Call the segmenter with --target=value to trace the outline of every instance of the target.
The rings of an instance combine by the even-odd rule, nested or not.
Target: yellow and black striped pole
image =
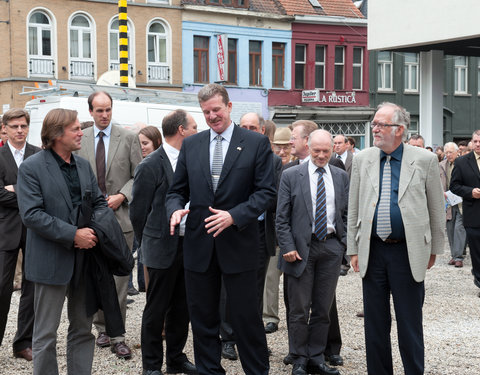
[[[120,66],[120,86],[124,87],[128,87],[128,40],[127,33],[128,29],[127,22],[127,0],[118,0],[119,14],[119,46],[120,60],[119,58]]]

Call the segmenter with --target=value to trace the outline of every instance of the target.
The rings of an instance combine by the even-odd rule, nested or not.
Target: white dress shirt
[[[25,153],[26,143],[25,143],[23,147],[19,150],[14,147],[7,141],[7,143],[17,165],[17,169],[19,167],[22,162],[23,162]]]
[[[335,231],[335,194],[332,176],[328,163],[323,167],[325,171],[323,175],[324,185],[325,185],[326,197],[327,223],[327,235]],[[318,174],[317,169],[318,167],[309,159],[308,166],[308,170],[310,185],[311,196],[313,211],[313,215],[314,221],[312,224],[312,233],[315,233],[315,222],[317,191]]]
[[[221,133],[222,139],[222,156],[224,161],[231,139],[233,133],[234,125],[233,121],[226,130]],[[215,139],[218,134],[210,128],[210,136],[209,153],[210,169],[211,171],[213,160],[213,156],[215,148],[216,143],[216,139]]]

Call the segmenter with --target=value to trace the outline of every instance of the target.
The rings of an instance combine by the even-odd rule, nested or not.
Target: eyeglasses
[[[29,126],[30,125],[25,124],[19,125],[11,125],[10,124],[6,125],[6,126],[12,129],[17,129],[21,128],[23,130],[27,130]]]
[[[402,126],[398,124],[388,124],[377,122],[372,122],[370,125],[371,129],[375,129],[373,128],[378,127],[380,129],[384,129],[385,127],[389,127]]]

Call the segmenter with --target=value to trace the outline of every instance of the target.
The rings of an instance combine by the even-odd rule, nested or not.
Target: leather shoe
[[[363,310],[356,313],[357,318],[358,317],[359,317],[363,318],[364,316],[364,311]]]
[[[286,365],[290,365],[294,363],[294,358],[292,354],[290,353],[288,353],[283,359],[283,363]]]
[[[348,269],[341,269],[340,272],[340,276],[346,276],[348,273]]]
[[[139,294],[139,291],[134,287],[130,287],[129,289],[128,287],[127,294],[129,296],[134,296]]]
[[[327,356],[326,354],[325,357],[325,361],[330,362],[328,363],[332,366],[343,366],[344,362],[342,357],[341,356],[336,354],[334,354]]]
[[[278,324],[272,322],[268,322],[265,327],[265,333],[269,334],[272,333],[276,332],[278,329]]]
[[[320,363],[322,364],[311,364],[307,365],[307,370],[308,374],[333,375],[338,375],[341,373],[336,369],[328,366],[324,363]]]
[[[187,360],[183,362],[178,363],[171,365],[167,365],[166,371],[167,373],[178,374],[191,374],[195,375],[198,374],[197,370],[194,364]]]
[[[14,352],[14,357],[17,358],[22,358],[28,361],[32,361],[32,349],[29,347],[26,348],[20,351]]]
[[[117,357],[123,359],[127,360],[131,358],[131,351],[129,347],[124,343],[126,342],[122,342],[111,345],[111,349],[112,353],[115,353]]]
[[[162,371],[158,370],[143,370],[142,375],[164,375]]]
[[[222,350],[221,354],[222,358],[232,360],[236,360],[239,358],[238,357],[234,344],[230,343],[223,343],[222,346]]]
[[[99,335],[96,340],[96,345],[101,348],[108,347],[110,346],[110,338],[106,333],[102,332],[103,333],[99,333]]]
[[[455,261],[455,267],[458,268],[462,268],[463,266],[463,261]]]
[[[306,367],[304,365],[300,364],[294,364],[292,370],[292,375],[307,375]]]
[[[448,262],[448,265],[455,265],[455,261],[453,258],[449,260],[451,261]]]

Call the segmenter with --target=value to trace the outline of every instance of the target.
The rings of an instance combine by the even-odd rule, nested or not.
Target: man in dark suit
[[[472,270],[475,285],[480,288],[480,216],[479,218],[480,207],[480,130],[476,130],[472,136],[473,151],[463,156],[456,159],[452,173],[450,184],[450,190],[455,194],[463,197],[463,224],[465,228],[472,262]]]
[[[66,295],[68,299],[68,316],[70,323],[67,338],[67,374],[86,375],[91,374],[94,349],[94,337],[91,332],[92,317],[87,317],[84,269],[78,261],[85,250],[95,246],[98,239],[93,229],[86,227],[81,228],[77,226],[78,212],[83,200],[90,196],[94,213],[106,209],[107,204],[99,189],[93,172],[87,161],[71,154],[81,147],[82,130],[75,111],[64,109],[54,109],[46,115],[42,128],[42,141],[44,150],[35,154],[20,165],[18,179],[18,202],[20,214],[27,229],[26,253],[24,258],[26,278],[35,283],[34,311],[35,317],[33,336],[33,375],[58,374],[58,369],[56,353],[57,332]]]
[[[185,139],[179,157],[173,183],[167,195],[167,210],[170,220],[172,236],[183,216],[189,213],[186,225],[184,244],[184,260],[187,296],[194,338],[195,362],[200,375],[226,374],[220,363],[221,349],[219,338],[219,305],[220,289],[222,278],[228,295],[227,303],[243,369],[246,374],[268,374],[269,366],[265,332],[257,306],[258,230],[258,218],[271,204],[275,196],[275,187],[270,144],[268,138],[235,126],[230,117],[232,106],[225,88],[217,84],[208,84],[198,92],[200,105],[210,130]],[[184,209],[186,202],[190,200],[190,210]]]
[[[346,230],[348,195],[348,176],[344,170],[328,165],[332,152],[333,144],[331,134],[323,130],[316,130],[309,135],[310,161],[285,170],[282,175],[278,196],[276,226],[280,250],[279,266],[288,280],[287,285],[289,312],[289,349],[294,358],[293,363],[292,375],[303,375],[308,373],[323,374],[340,374],[337,370],[326,365],[324,356],[329,328],[329,314],[335,294],[340,265],[346,244]]]
[[[185,229],[182,222],[180,233],[169,236],[169,225],[165,204],[166,195],[172,181],[182,143],[185,138],[196,133],[197,126],[192,116],[179,109],[168,114],[162,121],[162,129],[165,142],[138,165],[135,172],[130,209],[130,218],[140,247],[140,260],[148,268],[149,280],[146,304],[143,312],[141,334],[143,375],[160,375],[163,361],[162,331],[165,323],[166,357],[167,373],[197,374],[195,366],[189,362],[183,351],[188,335],[189,317],[186,299],[183,259],[183,240]]]
[[[334,137],[334,157],[342,161],[345,167],[346,171],[350,178],[353,158],[353,153],[348,150],[348,143],[346,137],[343,135],[338,135]]]
[[[23,161],[41,149],[26,142],[29,129],[30,116],[26,110],[14,108],[7,111],[2,118],[3,124],[2,129],[7,133],[8,141],[0,150],[0,230],[1,234],[0,239],[0,345],[3,339],[13,290],[13,282],[18,255],[21,248],[25,255],[25,241],[26,231],[21,221],[18,209],[17,196],[17,178],[18,168]],[[17,332],[13,342],[13,348],[14,356],[32,361],[32,336],[34,320],[33,305],[34,291],[33,284],[25,278],[24,272],[22,278],[22,287],[18,315]]]

